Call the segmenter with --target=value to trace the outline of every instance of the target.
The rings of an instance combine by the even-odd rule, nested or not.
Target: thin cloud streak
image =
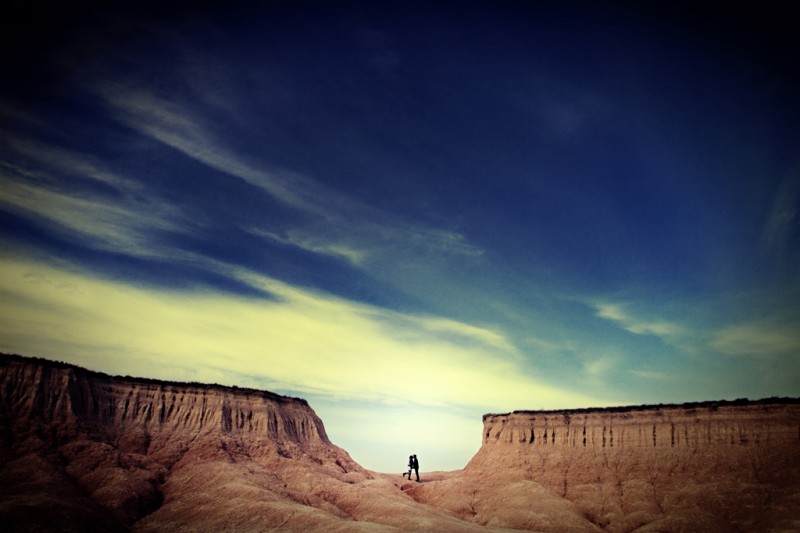
[[[288,206],[313,217],[311,227],[294,227],[288,242],[309,251],[329,254],[333,250],[347,250],[347,257],[369,257],[371,253],[387,245],[406,249],[410,247],[441,254],[468,257],[478,257],[484,252],[471,244],[459,233],[413,224],[394,214],[378,210],[340,193],[313,179],[285,170],[266,171],[252,165],[222,146],[185,107],[154,96],[144,91],[135,91],[105,84],[95,90],[121,122],[152,138],[157,140],[214,169],[240,179],[262,190]]]
[[[630,370],[629,373],[637,377],[642,378],[647,380],[664,381],[669,380],[669,375],[663,372],[652,371],[644,370]]]
[[[20,156],[26,161],[33,164],[37,167],[48,167],[52,173],[78,176],[83,179],[89,179],[109,186],[127,195],[143,193],[143,186],[135,180],[126,178],[102,168],[102,164],[85,155],[50,144],[42,143],[29,138],[9,137],[5,142],[10,151]],[[53,182],[58,181],[53,177],[40,170],[24,169],[15,166],[14,168],[22,174],[32,177],[45,178]],[[2,162],[8,164],[7,160]]]
[[[148,242],[150,233],[154,230],[177,230],[178,226],[161,217],[144,215],[142,211],[104,203],[96,199],[82,198],[3,178],[3,187],[0,193],[0,205],[11,211],[35,218],[43,218],[55,224],[57,231],[64,231],[76,241],[87,243],[98,249],[113,251],[121,251],[132,256],[147,257],[155,255]]]
[[[685,330],[682,326],[666,321],[653,321],[643,320],[633,316],[627,312],[624,305],[620,304],[600,303],[602,304],[595,304],[596,316],[609,320],[618,324],[625,330],[638,335],[653,335],[660,338],[670,337],[682,334]]]
[[[146,135],[155,139],[212,168],[239,178],[265,191],[280,201],[298,209],[323,214],[325,210],[313,197],[302,192],[318,185],[297,175],[269,173],[242,162],[213,140],[207,131],[180,105],[154,96],[147,92],[107,85],[97,88],[97,93],[105,100],[120,121]]]
[[[788,242],[793,226],[797,227],[797,211],[800,198],[800,163],[797,163],[793,175],[789,176],[782,181],[774,197],[761,237],[762,250],[773,254],[782,255],[786,253]]]
[[[717,332],[711,344],[717,351],[730,356],[753,357],[759,358],[786,357],[800,360],[800,335],[797,328],[780,327],[768,322],[750,322],[729,326]]]
[[[275,232],[267,231],[257,228],[246,228],[249,233],[284,245],[288,245],[317,254],[346,259],[352,266],[361,266],[364,262],[367,256],[365,251],[347,247],[346,245],[333,244],[305,232],[293,230],[287,230],[285,237]]]
[[[9,150],[0,164],[0,204],[7,210],[29,221],[47,221],[51,234],[61,236],[80,246],[127,255],[131,257],[168,259],[172,261],[197,261],[199,255],[169,247],[159,241],[159,236],[167,233],[189,235],[193,229],[183,206],[150,193],[144,184],[106,168],[91,157],[75,151],[27,139],[9,139],[8,144]],[[206,262],[213,263],[212,258],[207,258]]]

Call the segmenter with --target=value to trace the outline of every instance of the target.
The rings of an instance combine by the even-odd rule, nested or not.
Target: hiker
[[[419,474],[419,463],[416,454],[413,454],[410,459],[411,466],[415,472],[416,476],[416,481],[418,482],[420,481]],[[411,473],[409,469],[409,471],[409,481]]]
[[[414,455],[410,455],[408,461],[408,472],[402,474],[405,479],[406,475],[410,481],[411,479],[411,473],[413,469],[414,459]]]

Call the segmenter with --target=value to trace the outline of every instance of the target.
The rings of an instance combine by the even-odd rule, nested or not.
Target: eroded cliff
[[[525,411],[485,416],[482,447],[465,469],[467,474],[535,481],[578,506],[580,512],[595,524],[612,531],[630,531],[642,527],[658,530],[756,530],[800,527],[800,515],[795,510],[800,491],[800,404],[779,400],[756,402],[720,402],[678,406],[660,406],[560,411]]]
[[[330,443],[321,421],[304,400],[254,390],[195,384],[178,384],[139,379],[114,377],[68,365],[4,355],[0,365],[0,424],[2,463],[0,495],[4,496],[0,509],[6,524],[28,524],[32,518],[44,526],[105,530],[129,526],[161,509],[164,502],[180,495],[173,476],[189,471],[213,479],[216,464],[232,464],[245,460],[273,472],[261,485],[292,496],[290,486],[277,472],[289,472],[309,465],[334,480],[347,480],[349,475],[364,479],[366,472],[343,450]],[[29,516],[33,509],[39,509],[37,517]],[[74,523],[60,523],[66,517]]]

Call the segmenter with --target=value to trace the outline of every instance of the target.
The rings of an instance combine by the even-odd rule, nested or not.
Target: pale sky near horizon
[[[683,8],[668,2],[436,3],[268,2],[255,9],[230,4],[224,9],[62,7],[45,19],[31,6],[14,5],[3,20],[0,124],[0,351],[61,360],[112,374],[256,387],[306,399],[323,420],[331,440],[368,469],[401,472],[410,453],[419,454],[422,470],[462,468],[481,445],[481,415],[488,412],[800,395],[800,100],[796,66],[798,38],[779,5],[716,9],[709,3]]]

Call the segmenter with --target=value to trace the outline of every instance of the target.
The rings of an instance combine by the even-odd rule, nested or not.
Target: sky
[[[800,395],[800,86],[797,74],[798,40],[789,16],[776,2],[721,9],[709,3],[615,2],[372,3],[299,1],[210,9],[146,4],[109,9],[71,4],[44,14],[34,5],[13,2],[2,22],[0,98],[0,351],[65,361],[110,374],[255,387],[306,399],[322,419],[331,440],[367,469],[400,473],[410,452],[418,454],[422,471],[462,469],[481,445],[483,413]]]

